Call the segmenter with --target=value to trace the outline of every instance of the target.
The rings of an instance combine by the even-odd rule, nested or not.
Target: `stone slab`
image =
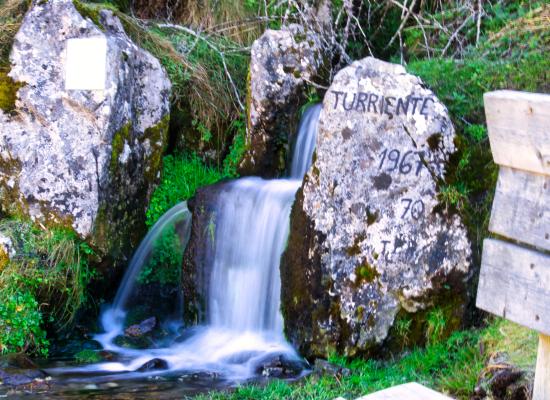
[[[396,386],[380,391],[359,398],[356,400],[450,400],[453,399],[417,383],[408,383],[402,385]]]

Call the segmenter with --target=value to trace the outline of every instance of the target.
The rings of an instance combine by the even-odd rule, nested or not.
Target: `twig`
[[[166,23],[164,24],[159,24],[158,27],[179,30],[198,38],[203,41],[206,45],[219,54],[220,58],[221,58],[225,73],[229,81],[234,92],[235,98],[241,110],[241,111],[245,111],[245,107],[241,101],[240,98],[239,92],[228,69],[224,54],[224,53],[203,36],[189,28],[174,24]]]
[[[458,34],[462,29],[474,15],[475,13],[467,17],[453,34],[452,34],[443,50],[442,49],[441,56],[443,57],[453,41],[457,36]]]

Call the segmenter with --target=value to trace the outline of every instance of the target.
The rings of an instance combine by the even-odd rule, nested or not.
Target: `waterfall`
[[[294,196],[301,182],[297,180],[276,180],[268,181],[257,178],[244,178],[233,183],[218,197],[216,237],[214,260],[210,286],[208,317],[211,325],[235,330],[250,331],[270,331],[282,334],[282,319],[279,312],[280,292],[279,261],[283,251],[288,234],[289,216]]]
[[[177,237],[179,238],[181,247],[185,248],[189,239],[191,231],[191,214],[188,209],[187,202],[181,202],[162,215],[162,216],[149,231],[138,247],[133,256],[122,280],[114,300],[112,306],[103,313],[101,317],[101,323],[106,332],[105,334],[96,335],[96,339],[108,350],[115,350],[119,347],[112,343],[112,340],[123,333],[124,324],[127,312],[128,304],[132,297],[136,293],[136,289],[139,285],[138,278],[147,262],[154,253],[154,247],[160,237],[170,229],[174,229],[178,227]],[[182,298],[177,300],[172,314],[181,315],[182,309]]]
[[[317,136],[317,131],[319,118],[322,107],[321,103],[308,107],[305,111],[301,119],[295,147],[292,159],[290,175],[291,179],[297,179],[302,180],[311,165]]]
[[[295,196],[310,165],[317,135],[317,127],[321,106],[315,105],[306,110],[300,124],[289,179],[265,180],[253,177],[239,179],[224,185],[216,200],[212,247],[208,259],[212,261],[208,293],[207,320],[205,325],[187,329],[183,336],[177,337],[166,347],[147,349],[129,349],[117,345],[115,339],[122,335],[129,301],[135,289],[136,279],[161,232],[178,221],[185,221],[184,238],[186,244],[189,233],[189,212],[185,203],[176,206],[164,215],[151,230],[135,253],[111,308],[102,314],[102,323],[106,333],[95,336],[104,348],[118,354],[120,361],[100,363],[71,369],[71,373],[121,373],[125,378],[143,376],[137,370],[146,362],[158,358],[167,362],[169,369],[156,374],[177,371],[205,371],[218,373],[230,380],[246,380],[258,375],[258,366],[273,356],[283,356],[289,360],[301,360],[294,349],[284,339],[280,300],[281,287],[279,265],[289,232],[289,216]],[[112,379],[112,375],[102,379]]]

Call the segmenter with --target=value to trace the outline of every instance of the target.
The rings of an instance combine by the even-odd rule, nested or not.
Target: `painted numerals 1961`
[[[401,174],[408,175],[412,172],[415,176],[419,176],[425,163],[434,164],[438,171],[442,170],[444,162],[440,160],[424,161],[425,153],[424,151],[415,151],[409,150],[403,153],[397,149],[384,149],[380,154],[379,170],[383,169],[388,172],[398,171]]]

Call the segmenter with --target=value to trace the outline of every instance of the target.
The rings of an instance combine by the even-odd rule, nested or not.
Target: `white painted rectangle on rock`
[[[106,72],[107,44],[106,38],[100,37],[95,38],[85,38],[71,39],[67,40],[65,75],[65,90],[105,90]]]
[[[480,274],[476,303],[477,307],[542,333],[550,334],[550,256],[512,244],[494,239],[485,239],[483,247],[482,264]]]
[[[493,158],[497,164],[523,170],[550,175],[550,95],[534,93],[511,91],[497,91],[484,94],[485,110],[489,136]]]
[[[452,400],[451,398],[437,392],[417,383],[409,383],[407,384],[399,385],[358,398],[357,400]]]
[[[550,251],[550,176],[530,173],[501,166],[493,204],[489,230],[500,235]]]

